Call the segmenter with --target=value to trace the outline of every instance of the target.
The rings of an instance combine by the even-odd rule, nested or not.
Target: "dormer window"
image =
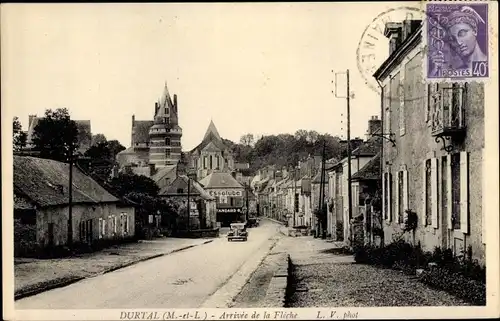
[[[183,194],[184,192],[183,193],[183,188],[178,188],[177,191],[178,194]]]
[[[167,107],[165,107],[165,114],[169,114],[169,108]]]

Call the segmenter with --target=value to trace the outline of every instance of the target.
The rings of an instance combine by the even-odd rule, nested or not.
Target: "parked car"
[[[256,218],[249,218],[247,222],[247,226],[248,228],[255,227],[259,226],[259,220]]]
[[[229,241],[238,240],[247,241],[248,237],[248,232],[246,229],[246,223],[232,223],[230,226],[230,230],[227,235],[228,242]]]

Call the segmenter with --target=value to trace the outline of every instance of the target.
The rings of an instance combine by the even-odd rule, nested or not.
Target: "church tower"
[[[178,116],[177,95],[174,94],[172,102],[166,83],[165,84],[164,91],[159,101],[155,103],[155,110],[154,123],[149,132],[150,143],[149,156],[149,163],[157,168],[164,167],[170,165],[176,165],[181,158],[181,144],[182,130],[178,123]]]

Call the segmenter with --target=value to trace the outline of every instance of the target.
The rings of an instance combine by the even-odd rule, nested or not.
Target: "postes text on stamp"
[[[458,80],[483,79],[489,77],[488,54],[488,3],[473,3],[465,1],[463,2],[454,2],[426,3],[426,33],[425,37],[427,41],[426,66],[426,76],[428,80]]]

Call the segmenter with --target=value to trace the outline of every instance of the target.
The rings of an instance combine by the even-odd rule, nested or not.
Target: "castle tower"
[[[178,123],[178,118],[177,95],[174,95],[172,102],[166,83],[165,84],[164,91],[159,101],[155,103],[155,110],[154,123],[149,132],[150,143],[149,156],[149,163],[158,168],[177,164],[181,157],[181,144],[182,130]]]

